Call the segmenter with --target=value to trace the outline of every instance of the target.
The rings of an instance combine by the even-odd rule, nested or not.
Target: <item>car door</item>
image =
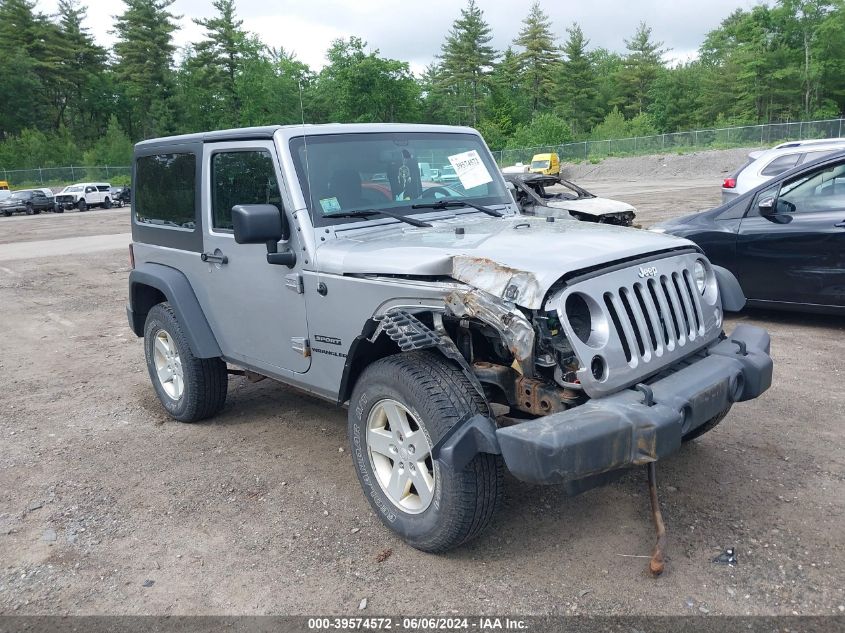
[[[48,210],[49,202],[46,196],[42,191],[37,190],[33,192],[33,207],[39,211],[39,212]]]
[[[231,212],[232,206],[244,204],[275,204],[283,213],[289,204],[272,140],[241,142],[206,144],[203,161],[204,252],[209,256],[207,281],[203,286],[203,307],[225,356],[269,373],[304,372],[310,368],[306,314],[300,271],[303,258],[299,257],[293,270],[283,265],[272,265],[267,262],[265,245],[237,244],[234,239]],[[290,244],[278,246],[280,251],[289,248],[301,253],[301,246],[297,231],[292,231]]]
[[[783,181],[760,192],[753,202],[746,217],[741,222],[737,239],[737,253],[739,260],[739,280],[748,298],[756,300],[839,306],[845,306],[845,160],[824,165]]]

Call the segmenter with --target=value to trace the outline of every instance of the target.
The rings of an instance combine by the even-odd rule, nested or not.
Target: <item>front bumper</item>
[[[613,471],[658,460],[680,448],[682,437],[722,412],[733,403],[755,398],[771,386],[772,374],[769,335],[764,329],[740,324],[730,337],[712,344],[696,361],[647,384],[653,395],[650,407],[644,393],[635,389],[626,389],[566,411],[496,430],[496,438],[507,468],[519,479],[534,483],[565,483],[570,493],[577,493],[604,482]]]

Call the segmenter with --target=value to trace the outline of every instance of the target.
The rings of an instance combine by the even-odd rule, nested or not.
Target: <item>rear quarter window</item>
[[[196,155],[192,153],[173,153],[144,156],[137,159],[135,179],[134,206],[137,222],[145,224],[193,229],[196,225]]]
[[[797,165],[797,164],[802,154],[798,153],[780,156],[772,160],[760,173],[765,176],[776,176]]]

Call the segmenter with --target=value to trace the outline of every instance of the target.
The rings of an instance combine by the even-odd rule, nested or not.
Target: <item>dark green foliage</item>
[[[596,78],[599,66],[586,50],[589,43],[577,22],[567,29],[568,37],[562,48],[564,59],[558,68],[555,85],[556,111],[571,124],[572,129],[579,134],[585,134],[601,118],[600,95]]]
[[[327,64],[317,72],[283,49],[270,49],[241,25],[235,0],[213,0],[214,14],[194,22],[203,29],[200,40],[177,52],[173,40],[178,18],[171,11],[173,0],[122,0],[112,30],[117,39],[111,52],[99,46],[84,26],[86,10],[79,0],[59,0],[56,15],[40,13],[36,0],[0,0],[0,169],[128,164],[135,141],[159,135],[250,125],[370,121],[400,121],[471,125],[480,130],[492,149],[543,146],[588,139],[603,140],[705,128],[842,116],[845,102],[845,0],[776,0],[732,12],[703,40],[696,60],[668,62],[659,36],[642,22],[620,52],[592,47],[577,23],[560,33],[536,0],[519,24],[513,19],[513,45],[500,54],[490,44],[493,33],[477,0],[468,0],[441,41],[430,44],[439,53],[421,76],[414,77],[406,61],[384,58],[358,36],[327,43]]]
[[[560,60],[550,20],[540,7],[539,1],[535,0],[522,24],[519,35],[513,42],[524,50],[518,55],[521,63],[521,82],[529,97],[532,114],[540,109],[548,107],[551,103],[555,85],[555,71]]]
[[[175,123],[173,103],[174,87],[173,56],[175,49],[172,39],[173,32],[178,28],[174,21],[178,18],[167,10],[174,0],[124,0],[126,10],[116,18],[115,30],[118,40],[113,47],[116,58],[115,75],[130,104],[129,118],[126,122],[130,135],[143,138],[175,132]]]
[[[469,119],[470,125],[476,125],[479,119],[479,108],[483,94],[489,86],[489,76],[497,56],[496,52],[489,44],[492,38],[491,30],[475,0],[468,0],[466,8],[461,9],[461,15],[454,23],[442,46],[441,53],[442,61],[440,79],[443,88],[448,90],[461,106],[468,107],[470,115]]]

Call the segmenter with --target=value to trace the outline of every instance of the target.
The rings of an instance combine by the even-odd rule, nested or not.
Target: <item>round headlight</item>
[[[700,260],[696,260],[693,267],[693,278],[699,293],[704,294],[706,289],[707,271],[704,263]]]

